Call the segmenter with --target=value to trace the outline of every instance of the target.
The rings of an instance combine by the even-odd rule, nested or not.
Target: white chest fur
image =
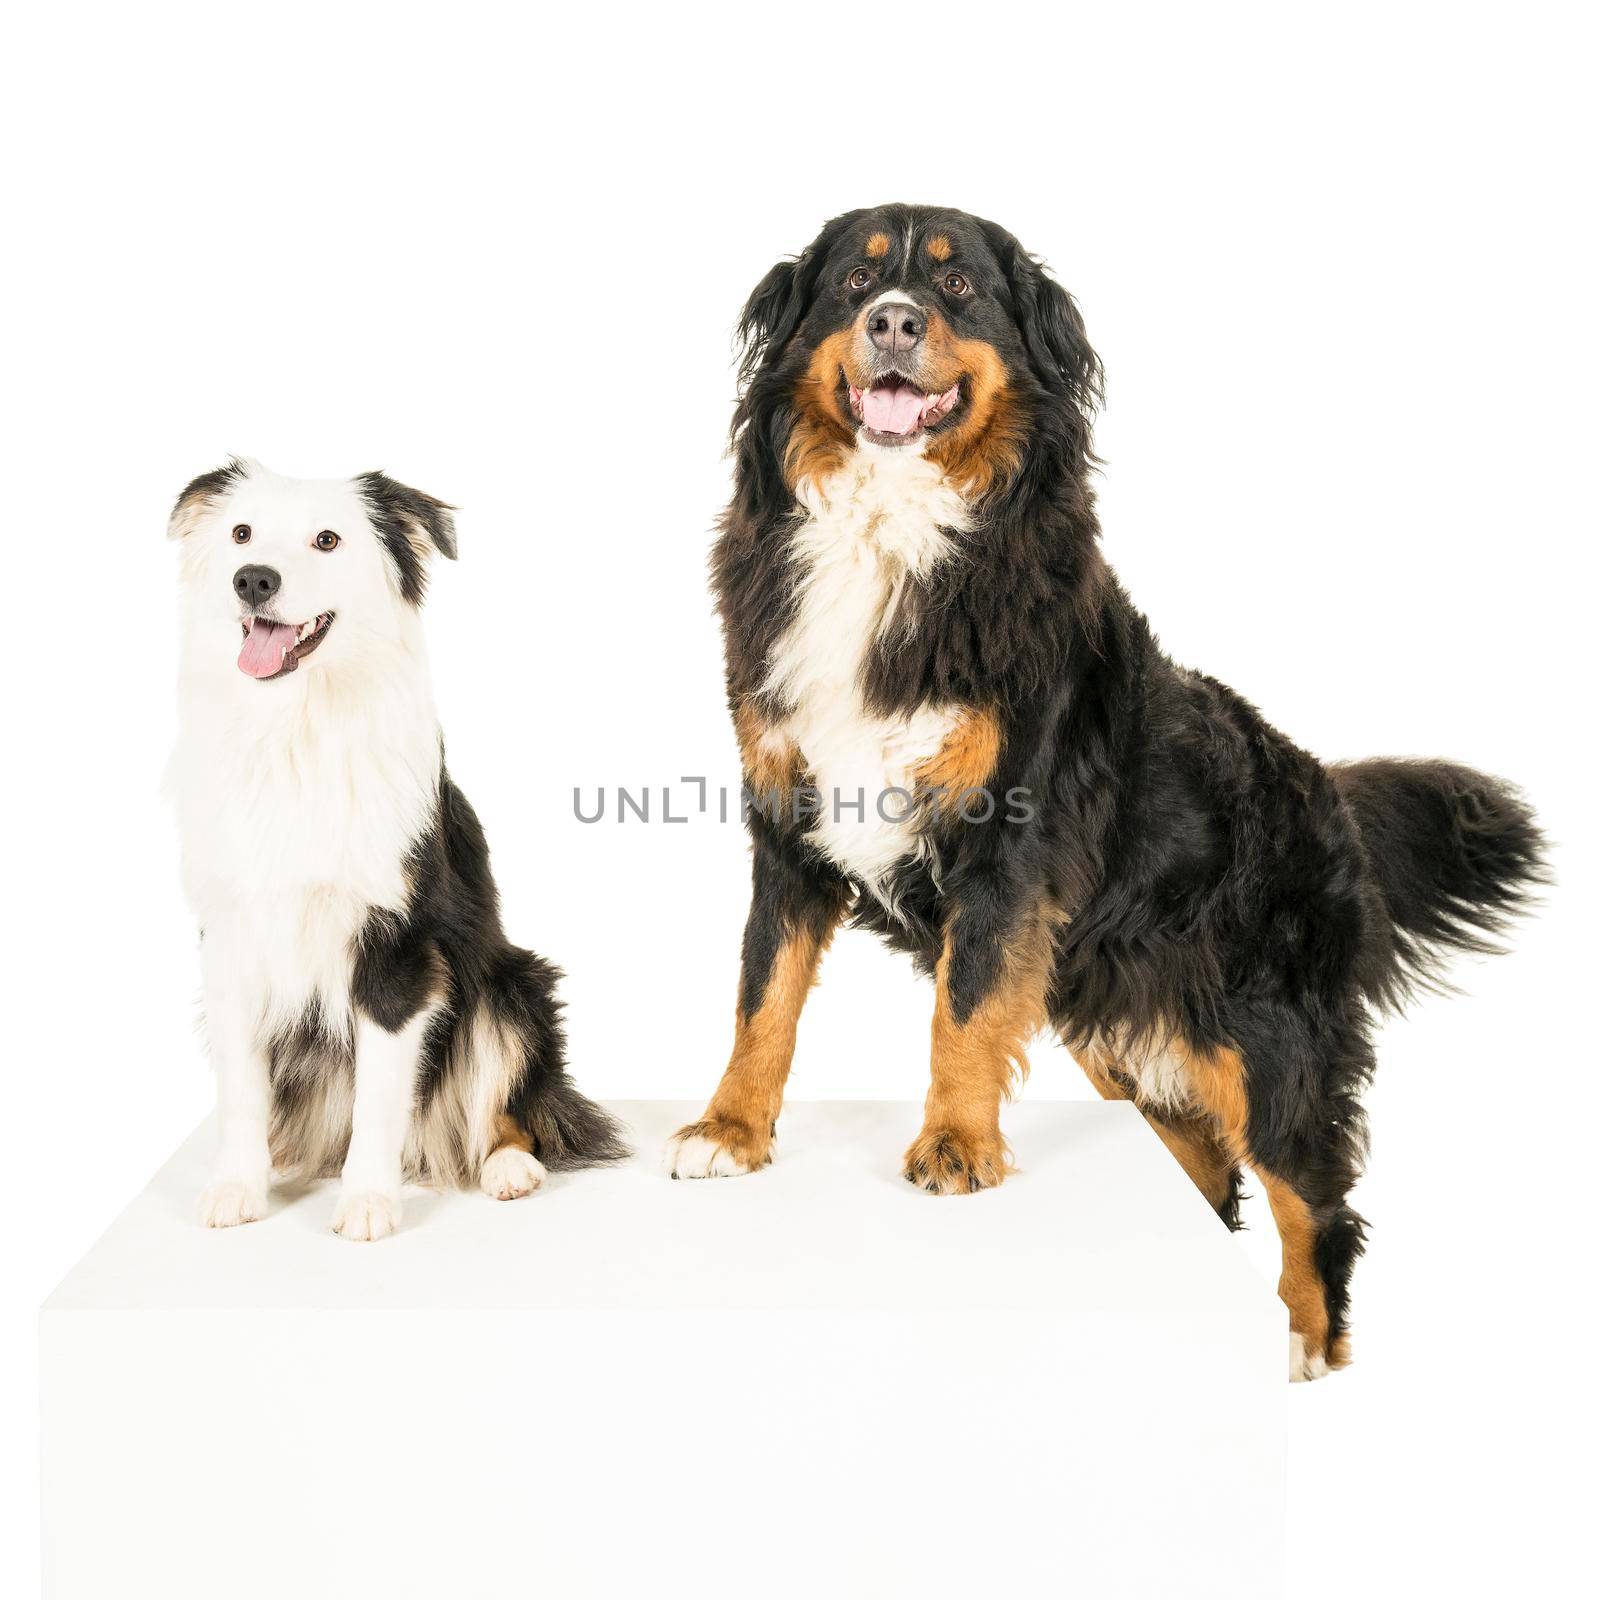
[[[223,946],[229,971],[253,1012],[269,1025],[293,1023],[314,998],[334,1028],[344,1022],[353,941],[373,907],[402,911],[409,895],[406,856],[434,816],[440,771],[439,734],[426,675],[401,672],[397,678],[338,682],[326,675],[277,684],[185,674],[180,691],[182,730],[168,773],[168,788],[178,814],[184,886],[214,956]]]
[[[952,556],[951,537],[966,525],[966,505],[935,466],[910,449],[883,449],[864,443],[841,470],[820,484],[803,484],[799,496],[805,518],[792,544],[800,571],[798,615],[773,651],[764,688],[793,709],[778,729],[796,744],[821,794],[812,837],[839,866],[875,885],[916,845],[915,833],[904,819],[916,767],[937,750],[955,722],[955,707],[925,706],[906,716],[884,717],[868,712],[861,691],[862,669],[873,643],[904,622],[898,603],[907,585],[924,580],[939,562]]]

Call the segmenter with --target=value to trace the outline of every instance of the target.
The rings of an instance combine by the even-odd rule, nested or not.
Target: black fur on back
[[[1530,814],[1503,784],[1442,763],[1366,763],[1331,769],[1268,724],[1247,700],[1219,681],[1173,663],[1102,558],[1091,481],[1090,425],[1101,373],[1073,301],[1004,228],[948,210],[893,205],[834,218],[798,258],[774,266],[739,318],[744,385],[732,428],[736,483],[711,565],[724,630],[730,703],[784,715],[764,689],[772,650],[795,613],[796,575],[789,547],[798,505],[783,466],[800,373],[844,309],[834,288],[865,230],[946,232],[992,302],[977,333],[995,345],[1026,419],[1029,447],[1019,469],[980,500],[958,553],[900,600],[906,625],[885,631],[869,655],[862,689],[873,711],[906,713],[933,702],[997,709],[1005,738],[991,790],[1026,789],[1038,804],[1031,824],[950,822],[933,840],[935,872],[908,861],[896,886],[897,916],[871,896],[859,896],[857,918],[932,967],[950,908],[961,900],[1003,929],[1041,889],[1071,917],[1058,936],[1054,1012],[1070,1041],[1112,1029],[1155,1034],[1177,1027],[1199,1045],[1224,1042],[1241,1004],[1265,1005],[1276,995],[1341,1011],[1358,995],[1390,1002],[1405,990],[1392,973],[1426,974],[1429,948],[1477,948],[1473,934],[1494,932],[1539,876],[1539,842]],[[805,856],[803,825],[788,828],[789,847]]]
[[[1004,368],[1009,415],[1027,447],[974,501],[954,554],[899,596],[897,621],[872,643],[860,686],[866,707],[883,716],[948,705],[991,712],[1002,736],[992,793],[1024,789],[1034,802],[1031,820],[936,821],[881,896],[850,880],[812,847],[806,820],[753,819],[756,883],[740,1004],[747,1017],[759,1004],[783,930],[830,922],[839,898],[853,895],[853,917],[932,971],[950,937],[950,994],[958,1022],[993,988],[1011,943],[1042,904],[1058,914],[1047,1008],[1067,1043],[1183,1039],[1197,1051],[1233,1050],[1244,1063],[1252,1161],[1289,1179],[1312,1213],[1335,1338],[1344,1326],[1346,1280],[1364,1231],[1344,1199],[1358,1172],[1366,1134],[1358,1096],[1373,1070],[1371,1011],[1434,981],[1444,952],[1483,949],[1541,879],[1541,843],[1527,807],[1501,782],[1442,763],[1366,762],[1331,769],[1274,728],[1232,688],[1172,661],[1102,558],[1092,484],[1091,424],[1101,373],[1074,302],[1005,229],[952,210],[890,205],[833,219],[797,258],[772,267],[739,318],[743,387],[733,423],[734,490],[712,558],[712,578],[724,630],[729,709],[780,728],[789,710],[767,687],[773,651],[797,612],[793,537],[803,512],[787,472],[792,438],[816,403],[812,359],[861,312],[847,291],[855,265],[870,260],[879,285],[929,287],[917,249],[936,230],[978,292],[939,308],[964,338],[986,342]],[[863,247],[879,234],[893,242],[887,255]]]

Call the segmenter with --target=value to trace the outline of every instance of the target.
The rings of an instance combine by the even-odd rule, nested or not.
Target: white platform
[[[699,1107],[640,1101],[618,1105],[642,1152],[631,1166],[554,1178],[544,1194],[505,1205],[474,1195],[411,1195],[401,1233],[373,1246],[329,1234],[330,1189],[279,1199],[264,1222],[221,1233],[199,1228],[193,1210],[211,1145],[208,1128],[190,1139],[51,1297],[41,1315],[45,1594],[55,1600],[151,1593],[170,1600],[268,1597],[661,1596],[903,1596],[958,1593],[1254,1599],[1280,1593],[1287,1330],[1283,1308],[1130,1106],[1024,1103],[1006,1115],[1020,1170],[1000,1191],[943,1200],[914,1191],[896,1172],[919,1111],[899,1104],[791,1104],[774,1167],[738,1180],[668,1182],[654,1165],[663,1137]]]

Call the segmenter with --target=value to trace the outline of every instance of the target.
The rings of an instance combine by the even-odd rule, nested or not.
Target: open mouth
[[[903,444],[932,428],[950,414],[960,399],[960,383],[937,395],[928,394],[902,375],[891,373],[880,378],[864,390],[847,383],[851,408],[872,443],[895,445]]]
[[[316,649],[331,627],[335,614],[325,611],[308,622],[297,625],[258,615],[240,619],[243,641],[238,660],[239,669],[259,681],[269,681],[294,671],[303,659]]]

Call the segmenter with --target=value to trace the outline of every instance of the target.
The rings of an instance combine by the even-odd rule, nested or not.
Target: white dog
[[[614,1122],[578,1092],[565,1072],[554,967],[505,941],[483,835],[473,811],[445,771],[419,614],[430,558],[457,553],[450,507],[374,472],[349,480],[298,481],[238,460],[195,479],[178,498],[168,530],[181,547],[181,732],[168,777],[180,822],[184,886],[200,920],[207,1034],[218,1083],[220,1141],[213,1181],[201,1200],[204,1222],[220,1228],[261,1218],[272,1174],[343,1175],[332,1227],[348,1239],[378,1240],[398,1226],[402,1179],[472,1185],[504,1200],[534,1192],[547,1170],[615,1159],[626,1153]]]

